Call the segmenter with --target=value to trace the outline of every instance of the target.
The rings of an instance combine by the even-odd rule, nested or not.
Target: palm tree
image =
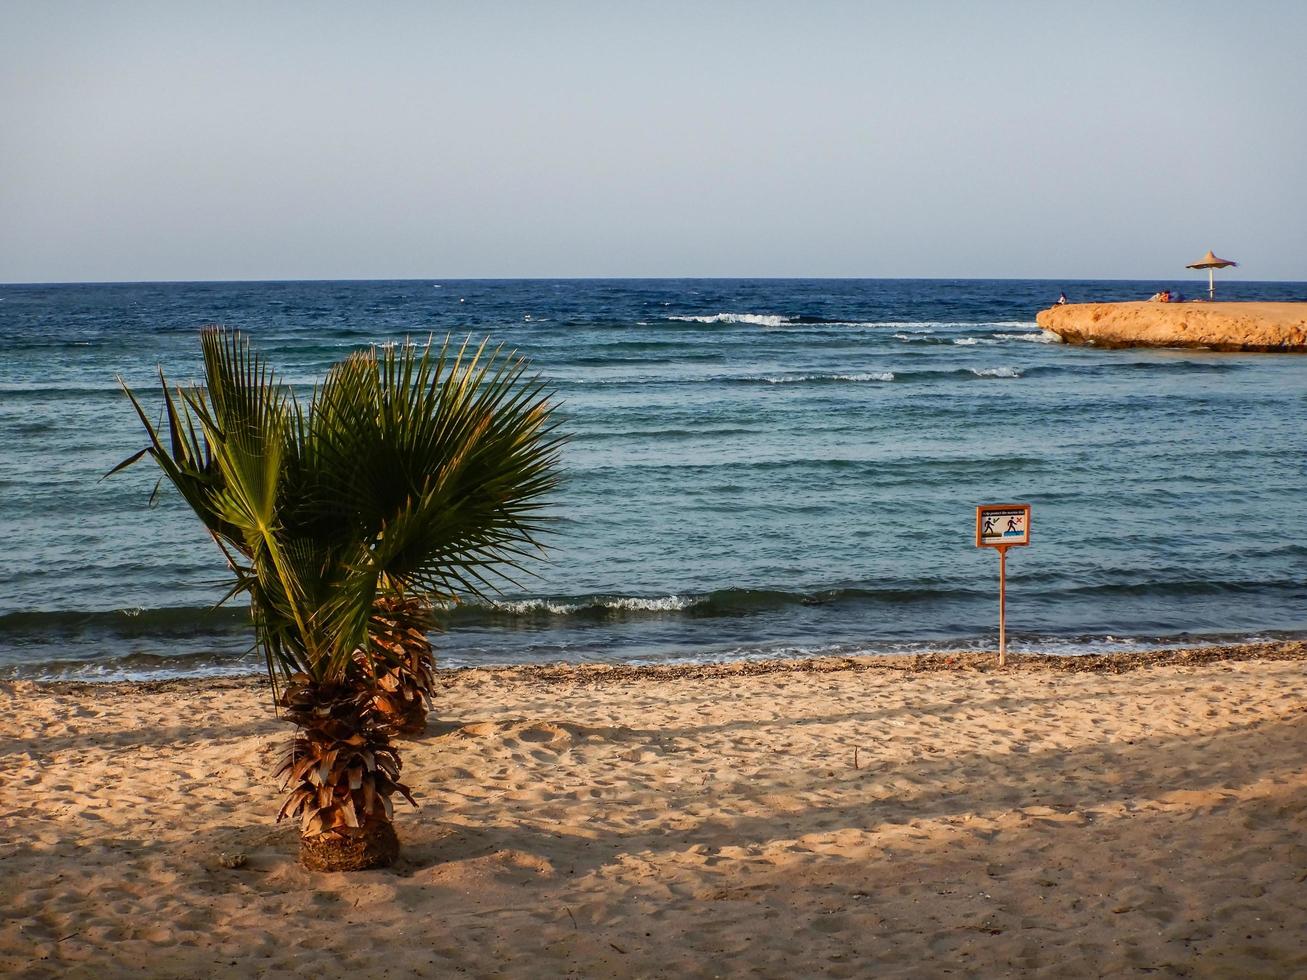
[[[558,448],[552,405],[539,380],[527,378],[522,358],[498,350],[402,345],[356,352],[333,366],[305,408],[237,331],[208,327],[201,335],[206,384],[172,389],[160,370],[165,422],[155,427],[132,391],[123,385],[149,437],[148,445],[112,472],[150,455],[208,529],[235,578],[226,597],[247,594],[258,646],[264,653],[276,703],[299,729],[280,770],[291,790],[280,813],[301,821],[301,861],[310,868],[332,870],[384,866],[398,855],[391,796],[413,799],[399,779],[400,759],[389,738],[395,727],[385,709],[405,684],[430,687],[430,647],[425,638],[431,600],[465,593],[482,596],[539,550],[541,497],[555,486]],[[412,640],[416,631],[426,646],[425,668]]]

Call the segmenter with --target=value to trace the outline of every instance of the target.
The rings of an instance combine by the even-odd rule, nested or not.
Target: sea
[[[637,664],[994,649],[998,638],[998,553],[975,545],[975,507],[992,502],[1032,505],[1030,544],[1007,552],[1008,649],[1062,655],[1307,636],[1307,356],[1185,350],[1104,350],[1063,345],[1037,327],[1034,315],[1064,291],[1073,302],[1144,299],[1164,286],[1196,296],[1206,281],[578,279],[0,285],[0,678],[108,680],[259,673],[246,607],[216,604],[227,588],[225,564],[200,525],[167,485],[150,502],[159,474],[148,460],[105,480],[105,474],[146,442],[117,378],[158,406],[158,368],[179,383],[199,378],[199,328],[212,322],[239,328],[302,393],[351,349],[406,340],[485,338],[521,353],[553,392],[566,441],[544,557],[494,595],[448,607],[435,640],[440,666],[580,662]],[[1220,299],[1307,301],[1306,283],[1220,281]]]

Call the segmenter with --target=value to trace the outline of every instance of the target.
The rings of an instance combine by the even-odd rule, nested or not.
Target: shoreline
[[[272,773],[293,729],[273,716],[261,678],[102,683],[17,681],[2,685],[11,708],[0,720],[0,766],[9,813],[0,828],[0,973],[17,976],[270,974],[542,976],[919,976],[923,972],[1089,976],[1148,970],[1170,975],[1290,975],[1307,969],[1307,759],[1307,644],[1298,641],[1071,658],[1015,657],[1001,670],[990,655],[848,658],[643,668],[546,666],[441,670],[428,734],[400,743],[405,778],[422,806],[395,810],[402,855],[393,869],[344,875],[307,873],[296,861],[296,830],[273,820],[281,795]]]
[[[991,673],[1014,672],[1091,672],[1122,673],[1159,666],[1259,659],[1271,661],[1307,660],[1307,640],[1284,639],[1100,653],[1023,653],[1008,651],[1006,668],[998,667],[995,652],[956,652],[942,651],[898,654],[830,655],[767,659],[663,664],[613,664],[590,662],[441,667],[437,651],[436,675],[439,683],[453,686],[479,675],[551,684],[588,683],[651,683],[679,679],[710,679],[778,674],[965,671]],[[269,687],[265,673],[251,672],[246,674],[107,680],[19,678],[0,681],[0,691],[30,685],[56,693],[127,692],[134,690],[160,692],[212,686],[236,689]]]

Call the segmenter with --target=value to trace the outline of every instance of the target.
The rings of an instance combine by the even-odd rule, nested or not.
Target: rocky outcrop
[[[1307,352],[1307,303],[1230,302],[1226,303],[1193,302],[1185,303],[1130,302],[1122,303],[1067,304],[1040,311],[1035,318],[1040,327],[1071,343],[1107,347],[1166,347],[1203,348],[1226,351]]]

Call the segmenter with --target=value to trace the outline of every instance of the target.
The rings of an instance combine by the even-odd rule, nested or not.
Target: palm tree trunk
[[[434,625],[431,605],[426,599],[410,596],[388,595],[376,599],[369,625],[369,640],[376,653],[375,709],[396,735],[416,735],[424,732],[434,684],[434,652],[427,635]]]
[[[397,793],[414,802],[406,787],[398,781],[401,760],[376,716],[371,687],[316,684],[301,675],[286,688],[280,700],[287,718],[300,727],[278,773],[291,789],[277,818],[298,817],[301,823],[300,860],[309,870],[342,871],[390,866],[398,856],[399,844],[393,825],[392,795]]]

